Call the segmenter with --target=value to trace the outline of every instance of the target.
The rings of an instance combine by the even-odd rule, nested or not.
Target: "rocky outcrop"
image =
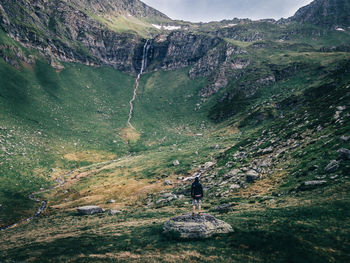
[[[350,10],[350,2],[347,0],[315,0],[310,4],[299,9],[293,17],[291,17],[291,20],[303,23],[307,22],[324,27],[329,28],[337,29],[342,28],[347,28],[350,24],[350,18],[349,14]]]
[[[186,239],[208,238],[216,234],[220,234],[229,233],[233,231],[231,226],[225,222],[221,220],[217,219],[213,216],[209,214],[195,215],[193,218],[191,214],[185,214],[180,216],[172,218],[168,221],[164,223],[164,228],[163,226],[164,233],[173,233],[181,238]]]
[[[0,28],[12,38],[28,48],[35,48],[56,68],[62,69],[58,61],[71,62],[77,62],[89,65],[108,65],[124,72],[136,74],[140,71],[143,47],[146,40],[138,34],[119,31],[105,23],[104,16],[109,15],[127,14],[150,19],[155,17],[166,18],[147,7],[141,8],[144,4],[136,0],[131,1],[121,0],[116,1],[108,0],[98,1],[76,0],[70,4],[60,0],[49,1],[39,0],[32,3],[27,0],[18,0],[15,4],[11,1],[7,0],[1,3],[0,8],[1,15]],[[218,37],[202,34],[198,34],[182,31],[174,31],[167,35],[159,35],[152,40],[147,59],[150,70],[173,70],[183,68],[196,63],[212,49],[224,41]],[[134,10],[135,6],[140,7]]]
[[[152,50],[150,51],[151,56],[148,61],[153,61],[153,64],[149,66],[154,70],[160,69],[169,70],[173,70],[186,67],[197,62],[212,49],[224,42],[222,39],[206,35],[190,33],[188,32],[179,31],[170,33],[168,36],[160,35],[154,39]]]

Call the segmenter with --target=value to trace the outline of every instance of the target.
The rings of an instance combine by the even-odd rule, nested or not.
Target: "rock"
[[[264,154],[272,153],[273,152],[273,148],[271,145],[270,147],[263,149],[262,152]]]
[[[233,211],[232,205],[230,204],[223,204],[215,206],[211,209],[209,210],[212,212],[214,212],[225,213]]]
[[[301,186],[300,184],[299,190],[310,190],[316,188],[318,186],[320,186],[325,184],[328,182],[325,180],[315,180],[313,181],[308,181],[304,182]]]
[[[110,215],[113,215],[122,214],[122,211],[118,210],[111,210],[107,213]]]
[[[343,135],[340,137],[340,141],[341,140],[345,142],[347,142],[350,138],[350,136],[347,136]]]
[[[246,180],[248,183],[252,183],[259,179],[259,174],[254,170],[249,170],[246,174]]]
[[[336,171],[339,167],[339,162],[335,160],[333,160],[325,167],[325,171],[330,173]]]
[[[100,207],[98,206],[84,206],[82,207],[77,208],[77,210],[80,214],[89,215],[95,214],[97,213],[101,213],[105,211]]]
[[[170,180],[166,180],[165,182],[164,180],[164,184],[165,186],[172,185],[172,181]]]
[[[232,227],[224,221],[217,219],[213,216],[209,214],[205,213],[200,216],[196,214],[193,218],[191,214],[186,214],[176,217],[170,219],[169,221],[165,222],[163,228],[165,234],[171,232],[177,234],[180,238],[187,239],[206,238],[210,237],[215,234],[220,234],[233,232]]]
[[[207,170],[213,167],[215,164],[214,162],[206,162],[203,167],[203,168]]]
[[[106,202],[109,204],[117,202],[113,199],[111,199]]]
[[[212,149],[219,149],[220,148],[219,144],[216,144],[210,147]]]
[[[180,163],[178,160],[174,160],[176,161],[173,161],[173,166],[177,166],[181,164]]]
[[[197,177],[199,176],[189,176],[191,177],[187,177],[183,179],[184,182],[188,181],[192,181],[193,180]]]
[[[350,150],[345,148],[342,148],[337,151],[339,155],[339,158],[345,160],[350,160]]]
[[[339,177],[339,175],[333,175],[335,176],[330,176],[330,179],[333,180]]]
[[[164,199],[160,199],[155,202],[157,205],[158,205],[167,201]]]
[[[230,187],[231,190],[239,189],[242,187],[240,185],[236,184],[232,184]]]
[[[185,195],[181,194],[178,196],[178,199],[184,199],[185,197]]]

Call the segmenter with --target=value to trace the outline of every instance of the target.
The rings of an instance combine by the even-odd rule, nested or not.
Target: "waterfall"
[[[147,59],[148,51],[150,47],[149,40],[147,40],[143,48],[143,53],[142,60],[141,69],[135,81],[133,96],[129,103],[130,105],[129,117],[127,123],[127,125],[134,129],[135,129],[132,125],[130,121],[131,121],[133,113],[133,103],[136,98],[137,92],[137,90],[139,86],[139,80],[144,71],[147,66]]]

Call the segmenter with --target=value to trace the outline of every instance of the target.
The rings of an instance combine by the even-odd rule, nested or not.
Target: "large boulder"
[[[104,211],[101,207],[97,206],[85,206],[77,208],[77,211],[81,214],[86,215],[90,215],[98,213],[103,213]]]
[[[233,231],[231,226],[225,222],[216,218],[210,214],[204,213],[205,214],[192,216],[192,214],[184,214],[180,216],[172,218],[168,221],[164,223],[163,230],[164,228],[164,233],[173,233],[178,234],[180,238],[187,239],[208,238],[215,234],[219,234],[228,233]]]

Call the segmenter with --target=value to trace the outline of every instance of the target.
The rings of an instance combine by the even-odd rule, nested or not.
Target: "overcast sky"
[[[171,19],[176,19],[195,22],[200,22],[219,21],[224,19],[241,18],[249,18],[255,20],[265,18],[271,18],[278,19],[283,17],[286,18],[291,16],[301,7],[309,4],[313,0],[140,0],[145,3],[168,15]]]

